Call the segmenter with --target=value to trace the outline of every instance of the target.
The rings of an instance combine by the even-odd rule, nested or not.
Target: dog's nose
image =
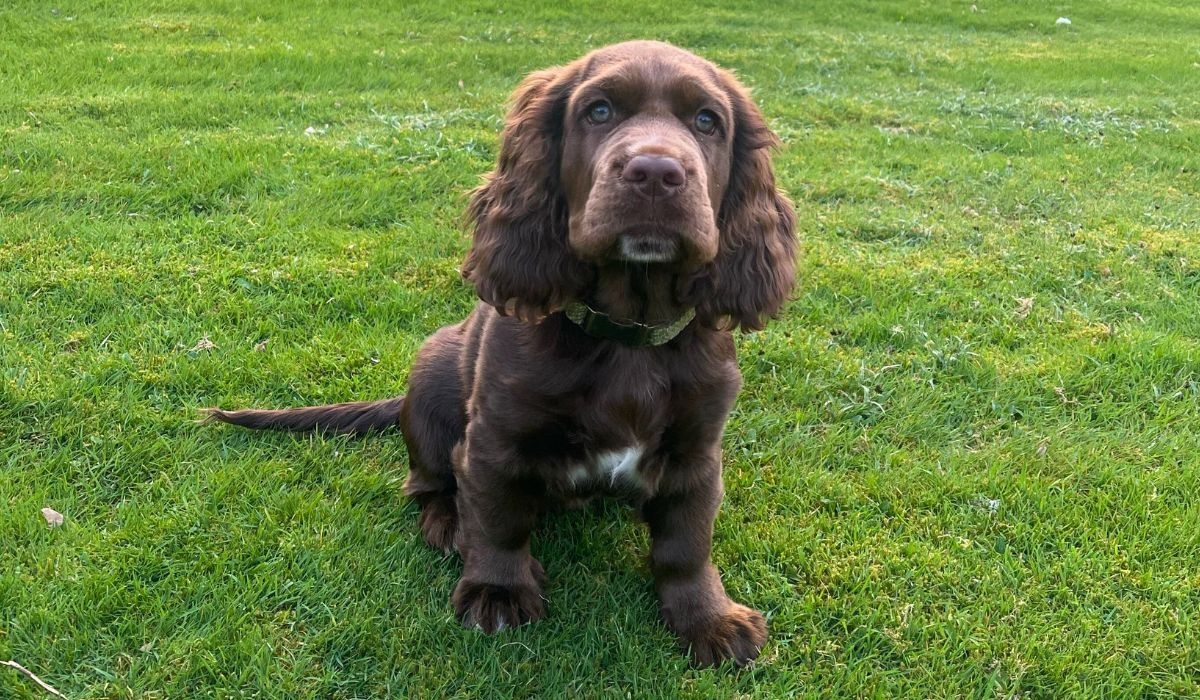
[[[622,179],[632,185],[638,192],[648,197],[659,197],[673,195],[685,185],[687,180],[686,172],[680,162],[673,157],[654,155],[638,155],[628,161],[622,171]]]

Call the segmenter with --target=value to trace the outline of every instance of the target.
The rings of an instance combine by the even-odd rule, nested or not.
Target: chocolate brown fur
[[[497,166],[471,197],[474,240],[463,269],[482,301],[465,321],[436,332],[418,352],[406,397],[376,402],[276,411],[212,412],[214,419],[254,427],[359,432],[398,424],[408,445],[410,469],[404,492],[421,504],[420,530],[431,547],[460,550],[465,568],[451,598],[459,619],[488,633],[544,617],[543,568],[529,552],[530,531],[547,507],[606,493],[636,502],[652,536],[650,559],[664,620],[699,665],[755,659],[767,637],[764,617],[728,598],[710,558],[713,524],[722,494],[720,440],[740,385],[731,328],[756,329],[779,310],[793,283],[795,246],[793,209],[775,187],[769,156],[776,140],[746,92],[731,75],[680,49],[656,42],[628,42],[594,52],[567,66],[533,73],[518,89],[504,129]],[[560,311],[575,299],[622,320],[663,325],[693,307],[697,318],[669,343],[654,347],[630,347],[588,335]]]

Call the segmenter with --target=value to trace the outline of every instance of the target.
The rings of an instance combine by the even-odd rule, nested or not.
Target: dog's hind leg
[[[452,467],[452,451],[463,439],[467,421],[463,389],[458,367],[463,340],[460,325],[441,328],[425,342],[418,354],[409,378],[409,391],[400,414],[400,424],[408,449],[410,468],[404,488],[404,493],[417,502],[421,510],[419,525],[425,540],[432,547],[449,553],[455,546],[458,520],[455,502],[456,484]]]

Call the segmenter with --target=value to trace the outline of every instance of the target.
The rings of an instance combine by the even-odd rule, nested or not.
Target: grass
[[[677,697],[1195,697],[1200,691],[1200,198],[1199,7],[1177,2],[847,2],[503,3],[65,2],[57,5],[16,0],[0,8],[0,595],[0,658],[17,660],[72,698]],[[768,613],[773,638],[753,669],[692,671],[656,619],[643,531],[618,504],[558,517],[534,538],[550,576],[548,620],[491,638],[458,628],[447,601],[459,567],[420,545],[413,507],[400,497],[405,450],[398,436],[361,440],[252,434],[194,423],[197,407],[329,402],[399,394],[420,340],[473,306],[456,270],[467,243],[460,223],[465,193],[492,164],[503,101],[523,73],[632,36],[670,39],[739,72],[784,140],[776,173],[796,203],[805,244],[799,286],[781,321],[738,342],[746,386],[725,437],[727,493],[714,552],[732,595]],[[44,697],[27,679],[0,667],[0,697]],[[67,516],[51,530],[38,513],[49,505]]]

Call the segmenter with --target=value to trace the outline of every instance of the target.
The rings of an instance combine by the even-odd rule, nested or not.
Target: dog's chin
[[[682,247],[676,236],[623,234],[618,239],[616,248],[614,252],[614,258],[620,261],[647,264],[665,264],[678,262],[681,258]]]

